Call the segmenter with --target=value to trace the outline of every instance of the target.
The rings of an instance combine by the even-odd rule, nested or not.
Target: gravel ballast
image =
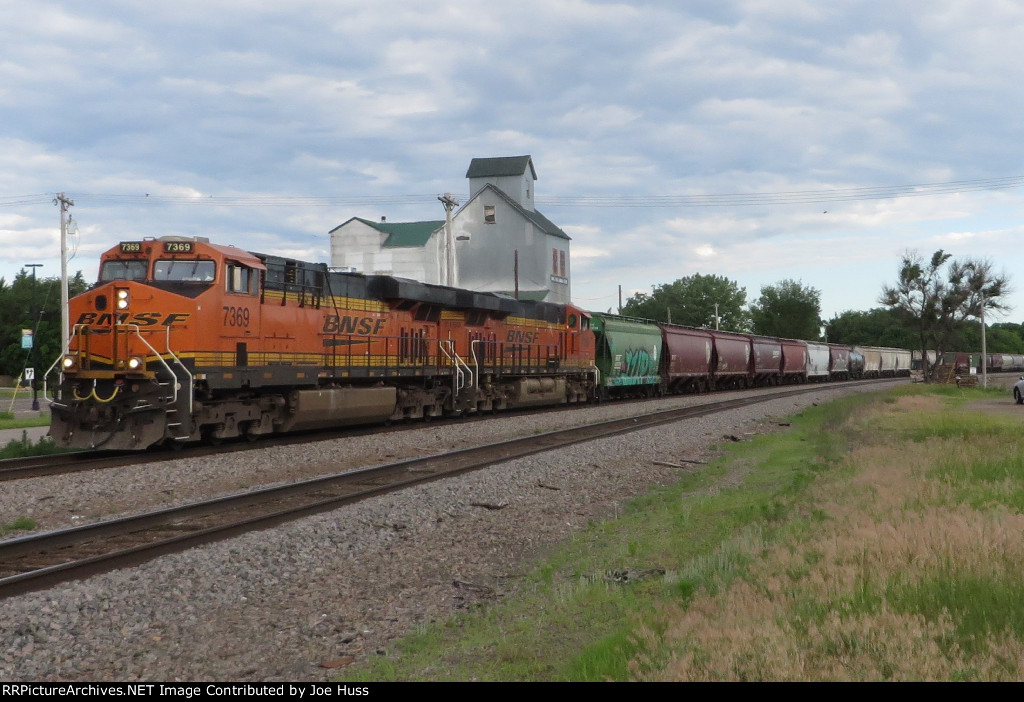
[[[830,384],[811,394],[774,400],[708,417],[581,444],[568,451],[542,454],[362,502],[358,504],[92,578],[0,601],[0,679],[11,681],[320,681],[336,674],[339,667],[372,655],[386,655],[394,639],[422,624],[510,592],[534,558],[591,522],[617,516],[625,500],[677,479],[681,469],[667,465],[709,459],[725,435],[742,436],[774,429],[774,419],[861,389]],[[583,423],[707,401],[707,397],[684,397],[440,426],[207,458],[6,483],[0,502],[0,519],[33,516],[48,530],[285,480],[485,443]]]

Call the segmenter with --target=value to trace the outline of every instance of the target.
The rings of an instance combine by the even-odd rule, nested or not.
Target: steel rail
[[[0,597],[8,597],[150,560],[155,557],[264,528],[402,488],[587,441],[619,435],[778,399],[829,389],[877,383],[877,380],[836,386],[822,385],[769,394],[742,397],[611,420],[440,454],[309,479],[290,484],[231,495],[102,522],[8,540],[0,542]]]

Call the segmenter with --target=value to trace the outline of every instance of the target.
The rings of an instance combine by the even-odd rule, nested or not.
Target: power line
[[[1010,189],[1024,185],[1024,177],[1011,177],[905,185],[863,187],[821,190],[780,191],[776,192],[681,195],[601,196],[557,196],[537,199],[550,206],[619,207],[732,207],[860,201],[941,195],[977,191]]]
[[[49,203],[53,197],[53,193],[43,193],[39,194],[25,195],[5,197],[0,197],[0,208],[5,207],[11,207],[36,204]]]
[[[636,208],[740,207],[848,202],[945,195],[971,192],[1004,190],[1024,186],[1024,175],[992,178],[929,183],[808,190],[660,195],[655,194],[633,195],[561,195],[537,196],[537,202],[547,207]],[[330,196],[246,195],[227,195],[199,194],[191,195],[72,193],[80,203],[137,205],[142,204],[223,207],[350,207],[416,204],[435,199],[437,194],[409,194]],[[0,208],[28,205],[52,201],[52,194],[0,197]],[[470,198],[464,194],[455,196],[465,202]]]
[[[372,196],[296,196],[274,195],[235,195],[221,196],[209,194],[205,195],[169,195],[147,194],[142,195],[75,193],[76,199],[97,203],[151,204],[165,204],[221,207],[248,206],[336,206],[398,204],[408,204],[436,198],[434,194],[426,195],[404,194]]]

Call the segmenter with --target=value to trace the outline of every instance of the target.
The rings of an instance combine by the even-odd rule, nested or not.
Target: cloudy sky
[[[74,199],[71,268],[94,280],[97,254],[119,241],[166,235],[199,235],[252,250],[326,262],[330,229],[353,216],[394,221],[443,219],[438,193],[469,196],[465,173],[472,157],[533,155],[538,209],[572,236],[573,298],[584,307],[605,311],[623,297],[695,273],[723,275],[739,282],[753,302],[763,286],[791,278],[820,290],[824,316],[875,307],[882,284],[894,282],[901,255],[910,250],[989,258],[1015,281],[1008,322],[1024,320],[1024,4],[1008,0],[867,1],[737,0],[642,1],[554,0],[411,2],[407,0],[176,1],[171,2],[0,0],[0,274],[10,280],[25,263],[42,263],[38,276],[60,275],[58,191]]]

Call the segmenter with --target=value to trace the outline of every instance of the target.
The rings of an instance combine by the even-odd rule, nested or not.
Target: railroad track
[[[292,445],[399,430],[416,428],[413,424],[406,427],[388,427],[383,425],[371,427],[351,427],[340,429],[315,431],[269,436],[255,442],[240,440],[217,445],[199,444],[190,445],[174,450],[153,450],[141,452],[105,451],[86,451],[12,459],[0,460],[0,482],[55,475],[70,474],[83,471],[142,465],[186,458],[199,458],[213,455],[254,450],[264,450],[271,447]]]
[[[419,429],[423,426],[422,422],[411,421],[403,424],[346,427],[261,437],[258,441],[234,440],[216,444],[195,443],[170,449],[157,449],[141,452],[107,451],[86,451],[0,460],[0,482],[75,473],[79,472],[149,464],[187,458],[195,459],[221,454],[267,449],[273,447],[297,445],[335,439]],[[494,414],[473,414],[460,417],[430,418],[431,423],[439,426],[476,421],[490,421]],[[519,414],[534,414],[565,411],[569,407],[584,408],[588,405],[556,405],[551,407],[522,409],[502,412],[501,416],[509,417]],[[822,386],[802,386],[807,392]],[[842,386],[854,385],[845,381]],[[763,388],[756,392],[766,392]]]
[[[158,556],[191,548],[331,509],[373,496],[499,463],[592,440],[627,433],[777,399],[822,390],[829,386],[803,386],[793,390],[727,399],[705,404],[651,413],[521,438],[484,446],[356,470],[150,512],[104,522],[18,538],[0,542],[0,597],[8,597],[123,567],[136,565]],[[846,387],[879,383],[876,380],[842,384]]]

